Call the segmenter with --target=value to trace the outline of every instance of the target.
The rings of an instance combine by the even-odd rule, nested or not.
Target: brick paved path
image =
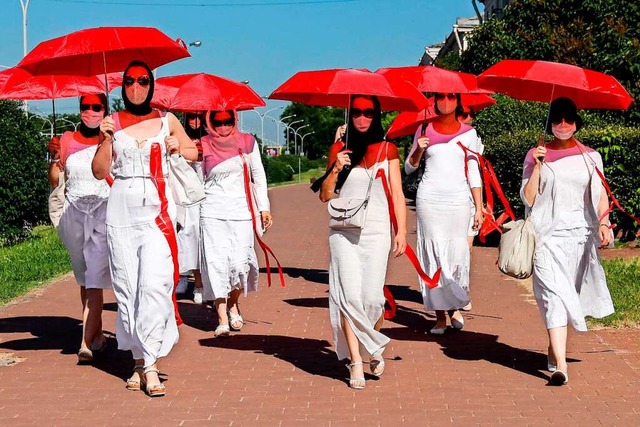
[[[11,366],[0,367],[0,425],[262,425],[393,425],[403,422],[418,425],[549,425],[640,425],[640,349],[637,331],[597,331],[569,336],[570,385],[560,388],[547,386],[545,335],[542,322],[525,286],[500,275],[495,267],[496,249],[474,248],[471,283],[474,309],[462,331],[435,338],[427,333],[434,323],[434,316],[423,312],[414,274],[406,258],[391,261],[387,282],[392,285],[401,306],[397,318],[382,329],[393,341],[386,352],[387,370],[379,381],[370,377],[365,391],[353,391],[346,386],[347,371],[336,359],[332,349],[327,302],[328,245],[325,208],[304,185],[271,189],[275,225],[266,238],[285,265],[288,288],[265,288],[241,301],[246,328],[225,341],[212,339],[213,317],[210,309],[181,299],[180,309],[186,324],[180,327],[180,343],[161,365],[169,392],[165,398],[151,399],[142,393],[125,391],[124,382],[133,366],[126,353],[115,350],[115,338],[109,339],[110,351],[93,366],[76,366],[76,354],[80,333],[78,291],[70,275],[11,305],[0,309],[0,353],[10,353],[25,360]],[[105,330],[114,331],[115,305],[112,293],[106,297]]]

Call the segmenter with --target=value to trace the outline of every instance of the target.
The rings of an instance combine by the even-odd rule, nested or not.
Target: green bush
[[[271,184],[274,183],[283,182],[292,180],[293,175],[293,171],[286,162],[277,161],[276,158],[268,158],[263,156],[263,166],[264,164],[267,180],[267,182]]]
[[[47,178],[46,139],[40,136],[39,128],[35,121],[27,119],[18,102],[10,101],[0,101],[0,157],[2,161],[0,169],[0,246],[13,243],[27,235],[30,228],[39,223],[48,221],[48,209],[47,200],[50,189]]]

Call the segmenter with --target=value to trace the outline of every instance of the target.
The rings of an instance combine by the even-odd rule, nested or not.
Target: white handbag
[[[501,272],[518,279],[524,279],[530,277],[533,271],[533,262],[536,245],[535,231],[528,217],[523,220],[511,221],[503,225],[503,229],[509,230],[502,234],[499,245],[498,267]]]
[[[60,219],[62,215],[65,201],[65,176],[64,171],[61,170],[59,173],[58,184],[51,192],[48,199],[48,204],[49,216],[52,223],[57,229]]]
[[[195,171],[180,154],[171,154],[169,157],[169,183],[175,203],[181,206],[186,207],[198,204],[205,199],[205,194],[202,182]]]

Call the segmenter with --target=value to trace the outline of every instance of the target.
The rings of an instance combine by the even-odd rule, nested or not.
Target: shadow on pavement
[[[413,285],[413,289],[410,285],[399,285],[387,284],[387,286],[392,293],[396,301],[400,300],[405,301],[414,302],[419,304],[423,304],[423,300],[422,295],[419,290],[416,290],[417,284]]]
[[[329,308],[329,302],[328,297],[318,297],[314,298],[307,298],[287,299],[282,301],[288,304],[299,307],[314,308]]]
[[[308,282],[312,282],[324,284],[329,284],[328,270],[324,269],[305,268],[287,267],[283,267],[282,269],[284,274],[293,279],[302,278]],[[277,267],[270,267],[271,273],[277,277],[278,271]],[[264,267],[260,269],[260,273],[265,273],[268,271]]]
[[[182,302],[178,301],[178,309],[181,317],[185,325],[206,332],[213,332],[218,322],[215,314],[215,310],[207,304],[196,304],[192,302]]]
[[[324,376],[330,378],[344,380],[346,371],[344,365],[339,362],[334,351],[330,349],[331,344],[325,340],[313,339],[276,335],[254,335],[236,334],[229,338],[209,338],[200,340],[201,345],[205,346],[244,351],[251,351],[273,356],[285,361],[310,374]]]

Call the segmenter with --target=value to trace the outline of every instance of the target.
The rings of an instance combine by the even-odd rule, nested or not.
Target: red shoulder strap
[[[255,236],[265,256],[266,269],[267,269],[268,286],[271,287],[271,272],[269,254],[271,254],[276,262],[278,270],[281,286],[285,288],[285,284],[283,272],[281,265],[270,247],[262,240],[257,232],[257,221],[252,207],[253,205],[252,194],[250,186],[250,179],[249,172],[246,160],[244,157],[242,149],[239,148],[238,150],[243,163],[244,183],[246,197],[249,210],[251,214],[251,218]]]

